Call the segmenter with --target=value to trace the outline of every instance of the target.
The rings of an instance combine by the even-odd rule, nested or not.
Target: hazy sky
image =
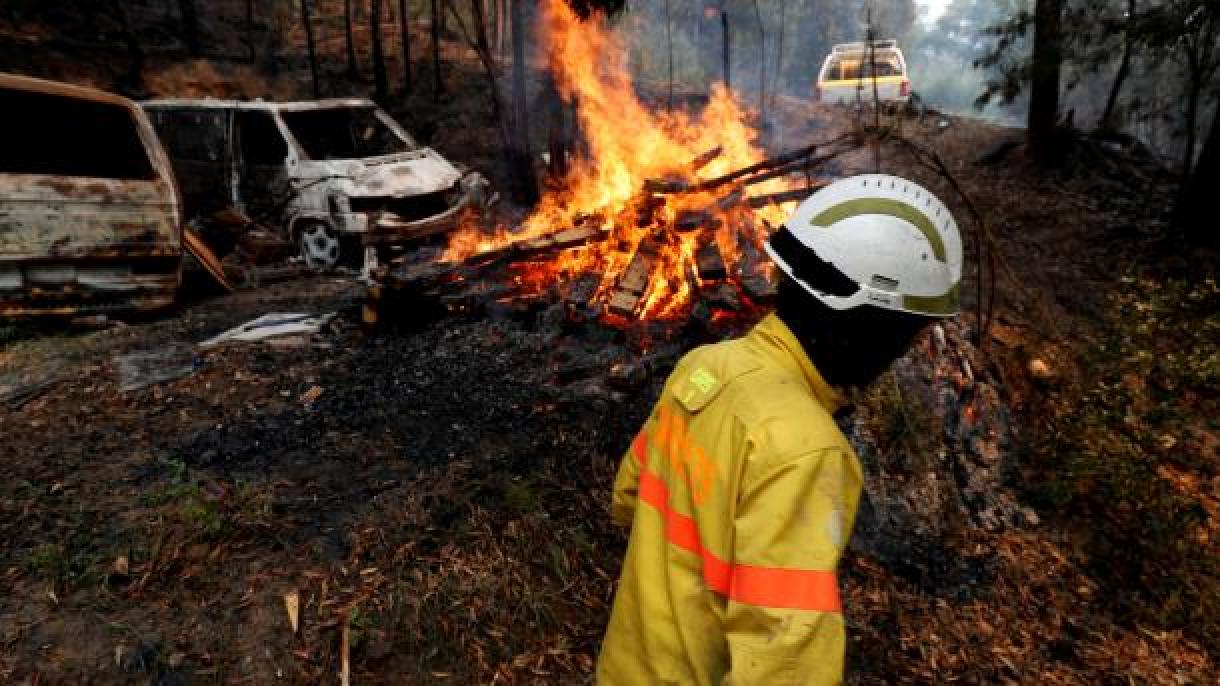
[[[936,19],[945,11],[945,9],[951,0],[916,0],[916,4],[927,9],[927,18],[930,22]]]

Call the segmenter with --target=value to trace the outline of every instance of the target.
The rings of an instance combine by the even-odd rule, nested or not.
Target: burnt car
[[[462,171],[429,147],[420,146],[392,117],[367,99],[336,99],[300,102],[227,101],[174,99],[142,102],[169,153],[181,186],[188,217],[203,216],[234,207],[256,223],[278,227],[312,269],[327,269],[343,260],[368,266],[378,250],[455,229],[466,210],[483,210],[492,199],[487,180],[477,172]]]
[[[0,131],[0,315],[77,314],[156,309],[172,304],[180,282],[183,245],[180,202],[168,159],[143,111],[128,99],[94,89],[0,73],[0,107],[6,123]]]

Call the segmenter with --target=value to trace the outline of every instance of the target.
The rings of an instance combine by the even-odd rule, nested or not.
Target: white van
[[[895,40],[878,40],[870,43],[860,42],[834,45],[830,54],[825,59],[820,72],[815,90],[815,100],[826,103],[852,104],[872,102],[875,86],[877,99],[883,103],[906,103],[911,93],[911,85],[904,57]],[[876,74],[872,74],[874,65]]]
[[[180,201],[170,163],[144,113],[129,99],[95,89],[0,73],[0,106],[5,122],[0,131],[0,315],[73,314],[156,309],[173,304],[180,281],[183,244]]]
[[[195,217],[234,207],[255,221],[280,228],[296,245],[309,268],[333,268],[343,256],[359,263],[371,251],[456,228],[465,209],[483,210],[493,198],[487,180],[476,172],[464,172],[430,148],[421,146],[388,114],[366,98],[284,102],[165,99],[142,103],[167,148],[183,192],[188,217]]]

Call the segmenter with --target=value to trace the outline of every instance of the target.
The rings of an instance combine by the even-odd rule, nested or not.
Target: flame
[[[516,283],[541,290],[591,273],[602,275],[595,301],[608,300],[642,242],[650,238],[662,246],[651,267],[649,283],[635,314],[639,319],[667,319],[683,315],[700,285],[694,258],[702,242],[715,239],[730,273],[741,259],[740,244],[744,239],[758,247],[766,236],[765,222],[779,224],[786,214],[779,206],[753,210],[740,205],[724,211],[716,207],[716,201],[734,190],[730,185],[708,192],[665,195],[662,202],[643,191],[649,179],[679,179],[692,183],[713,178],[764,160],[755,129],[747,122],[751,114],[722,83],[712,86],[708,104],[698,113],[654,111],[642,103],[633,88],[624,39],[599,17],[582,22],[563,0],[545,0],[541,3],[542,39],[558,92],[567,102],[575,102],[580,131],[588,154],[570,162],[568,174],[544,194],[533,213],[513,232],[501,226],[493,233],[472,224],[454,233],[442,259],[457,261],[520,240],[590,223],[610,233],[608,239],[543,262],[523,264]],[[683,211],[710,211],[720,226],[714,230],[680,232],[671,228]],[[792,187],[787,180],[779,178],[751,186],[750,194],[769,194]],[[696,171],[692,161],[717,147],[721,153]]]

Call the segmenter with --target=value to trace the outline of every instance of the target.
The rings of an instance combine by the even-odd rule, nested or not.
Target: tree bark
[[[433,92],[434,100],[438,102],[444,91],[444,86],[441,71],[440,50],[439,46],[440,34],[440,24],[441,14],[438,9],[438,0],[430,0],[430,28],[433,76]]]
[[[245,38],[247,46],[249,62],[254,63],[257,61],[257,48],[255,36],[255,0],[246,0],[245,5]]]
[[[321,98],[318,64],[315,49],[313,30],[310,11],[308,0],[300,0],[300,7],[301,17],[306,39],[307,49],[311,75],[313,92],[315,98]]]
[[[1061,37],[1062,0],[1036,0],[1034,21],[1035,29],[1032,62],[1032,78],[1027,130],[1029,146],[1035,160],[1043,166],[1053,165],[1058,157],[1056,138],[1062,58]]]
[[[144,95],[144,86],[143,71],[145,60],[145,53],[137,35],[132,29],[130,18],[121,0],[109,0],[110,10],[120,25],[122,40],[128,55],[129,61],[127,73],[123,79],[122,90],[126,95],[138,97]]]
[[[722,51],[723,73],[723,81],[726,89],[731,88],[730,58],[731,50],[731,38],[730,29],[725,0],[721,0],[719,11],[722,30]]]
[[[668,92],[667,107],[669,111],[672,111],[674,103],[674,72],[673,67],[674,61],[671,28],[671,15],[670,0],[665,0],[665,22],[668,59]]]
[[[766,36],[764,24],[761,11],[758,0],[753,1],[757,21],[760,39],[760,50],[759,105],[760,121],[764,122],[765,127],[766,115],[766,85],[767,74],[766,65],[767,59],[766,54]]]
[[[196,57],[200,56],[202,51],[198,14],[195,0],[178,0],[179,13],[182,25],[183,39],[188,51],[191,56]]]
[[[369,21],[374,80],[374,98],[378,103],[384,105],[389,101],[388,85],[388,78],[383,47],[381,22],[382,16],[382,6],[383,0],[371,0],[371,7]]]
[[[1184,117],[1184,127],[1186,135],[1185,145],[1181,165],[1181,176],[1184,183],[1191,175],[1195,149],[1196,131],[1198,116],[1198,107],[1202,89],[1204,85],[1196,67],[1193,63],[1189,68],[1187,101]]]
[[[501,91],[499,87],[496,64],[487,32],[488,19],[480,4],[482,0],[471,0],[472,15],[475,22],[473,35],[468,34],[467,38],[474,48],[484,69],[490,88],[493,115],[501,141],[502,148],[507,156],[512,147],[512,139]],[[464,27],[453,3],[449,3],[448,8],[453,13],[458,25]]]
[[[777,41],[776,72],[773,79],[772,96],[773,103],[779,89],[783,88],[784,48],[787,0],[780,0],[780,20]]]
[[[530,150],[527,94],[526,89],[525,23],[522,0],[512,0],[511,11],[512,44],[513,52],[513,81],[512,86],[513,118],[515,139],[511,155],[511,173],[514,179],[514,194],[518,203],[524,205],[532,205],[538,201],[538,187]]]
[[[403,92],[409,94],[412,90],[412,73],[410,53],[410,30],[409,7],[407,0],[399,0],[400,46],[403,65]]]
[[[1104,132],[1114,130],[1113,118],[1118,96],[1128,75],[1135,41],[1132,32],[1132,25],[1135,19],[1136,0],[1127,0],[1127,17],[1124,27],[1124,50],[1102,114],[1099,121],[1098,129]]]
[[[1214,180],[1220,177],[1220,106],[1213,115],[1211,126],[1198,160],[1191,175],[1181,187],[1174,211],[1174,226],[1183,234],[1197,243],[1220,243],[1220,230],[1217,230],[1214,215],[1210,210],[1212,204],[1208,196],[1214,193]]]
[[[347,62],[347,70],[348,78],[354,80],[358,78],[359,74],[355,49],[355,42],[353,32],[352,9],[352,0],[344,0],[344,19],[345,43]]]

